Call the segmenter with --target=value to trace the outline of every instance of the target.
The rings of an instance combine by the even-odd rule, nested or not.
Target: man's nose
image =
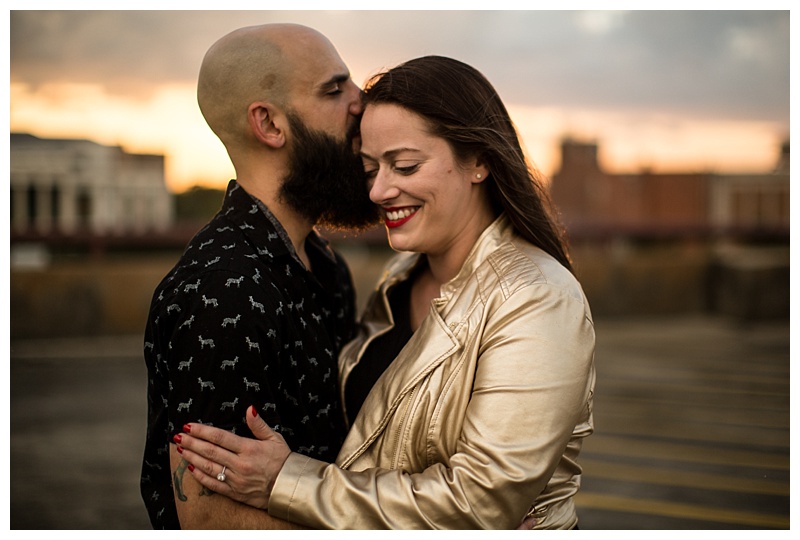
[[[356,116],[360,115],[363,111],[364,106],[363,103],[363,93],[361,89],[351,81],[350,83],[352,87],[351,89],[353,96],[351,102],[349,111],[352,115]]]

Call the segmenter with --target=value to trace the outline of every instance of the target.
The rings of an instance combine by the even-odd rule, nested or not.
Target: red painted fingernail
[[[191,428],[190,424],[185,424],[183,427],[183,431],[186,433],[190,433],[191,432]]]
[[[177,448],[178,453],[182,454],[183,452],[183,448],[179,446]]]
[[[195,467],[191,464],[190,465],[189,463],[188,468],[192,473],[194,471]]]
[[[180,434],[176,434],[173,438],[173,440],[176,444],[180,444],[182,440],[182,436]]]
[[[251,405],[252,415],[254,417],[258,416],[257,415],[257,412],[255,407]]]

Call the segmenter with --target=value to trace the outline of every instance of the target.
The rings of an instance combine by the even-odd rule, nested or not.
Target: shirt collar
[[[252,214],[258,212],[266,218],[268,223],[272,227],[262,225],[246,231],[258,244],[265,244],[264,248],[269,250],[273,255],[288,254],[298,262],[302,264],[291,240],[286,230],[277,218],[262,201],[249,193],[234,180],[231,180],[226,191],[225,204],[228,208],[227,212],[233,213],[231,217],[237,221],[242,221],[241,229],[249,229],[248,216],[252,221]],[[318,234],[316,230],[312,230],[306,239],[306,247],[313,249],[318,252],[331,262],[335,262],[335,256],[327,241]]]

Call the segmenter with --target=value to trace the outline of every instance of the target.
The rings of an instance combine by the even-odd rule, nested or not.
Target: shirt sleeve
[[[249,404],[277,415],[275,392],[277,382],[278,336],[276,316],[265,306],[264,293],[249,277],[230,272],[220,271],[203,274],[194,280],[180,284],[174,289],[173,300],[165,308],[171,330],[168,343],[163,347],[169,374],[168,418],[177,431],[187,422],[203,423],[230,430],[244,436],[252,436],[245,423],[245,412]]]

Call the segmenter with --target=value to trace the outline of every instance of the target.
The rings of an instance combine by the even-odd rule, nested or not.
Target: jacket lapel
[[[342,468],[346,468],[370,446],[386,428],[404,397],[416,387],[418,383],[445,360],[460,349],[460,344],[435,309],[431,307],[429,314],[398,356],[378,380],[365,401],[360,412],[349,433],[337,461]]]

